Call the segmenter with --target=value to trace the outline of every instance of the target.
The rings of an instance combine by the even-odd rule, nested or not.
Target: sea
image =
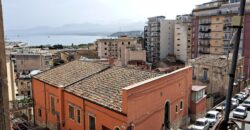
[[[53,45],[60,44],[65,45],[65,46],[74,44],[75,45],[83,44],[94,43],[97,39],[106,38],[108,37],[106,36],[95,36],[77,35],[8,35],[4,37],[7,42],[22,42],[27,43],[28,46],[32,46],[47,45]]]

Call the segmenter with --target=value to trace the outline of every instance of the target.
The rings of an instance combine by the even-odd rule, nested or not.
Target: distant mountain
[[[91,23],[75,24],[69,24],[57,27],[54,27],[42,26],[29,29],[19,30],[6,30],[5,33],[7,35],[109,35],[113,33],[114,32],[122,31],[137,30],[143,30],[144,23],[142,22],[135,22],[137,23],[119,24],[120,23],[114,24],[95,24]]]
[[[122,35],[126,35],[130,37],[142,37],[143,35],[143,31],[127,31],[125,32],[117,32],[110,35],[110,37],[117,37]]]

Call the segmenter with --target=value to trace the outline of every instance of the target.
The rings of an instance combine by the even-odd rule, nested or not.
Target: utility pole
[[[243,26],[242,27],[243,22],[243,18],[245,13],[245,8],[246,0],[241,0],[240,2],[240,6],[239,15],[234,17],[233,20],[233,27],[236,28],[237,28],[236,37],[234,47],[232,62],[231,66],[231,70],[229,74],[229,85],[227,94],[226,103],[226,107],[224,119],[223,123],[221,125],[220,129],[222,130],[226,130],[228,126],[230,110],[231,106],[231,102],[233,87],[234,82],[235,78],[235,73],[237,65],[238,58],[238,54],[241,37],[241,34]]]
[[[2,6],[2,1],[0,0],[0,130],[10,130],[10,126],[9,109],[9,103],[8,94],[7,77],[6,60],[5,48],[4,37],[3,21]]]

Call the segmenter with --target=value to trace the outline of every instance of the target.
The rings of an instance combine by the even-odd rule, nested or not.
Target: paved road
[[[243,120],[248,121],[250,122],[250,111],[248,111],[248,116]],[[250,130],[250,124],[245,124],[245,129],[243,130]],[[242,128],[242,123],[240,122],[235,122],[240,126],[238,127]],[[230,118],[233,118],[233,112],[230,113]],[[247,98],[250,99],[250,97]]]

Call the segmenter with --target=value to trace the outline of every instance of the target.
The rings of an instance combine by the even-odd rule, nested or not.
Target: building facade
[[[101,58],[113,59],[115,65],[120,66],[126,66],[131,62],[138,61],[142,62],[146,62],[146,52],[143,48],[143,39],[141,38],[130,37],[124,36],[122,36],[116,39],[100,39],[96,41],[96,43],[98,47],[98,57]]]
[[[100,130],[122,130],[126,129],[141,130],[150,130],[168,128],[178,129],[179,126],[188,125],[188,108],[190,107],[190,103],[192,83],[192,67],[187,67],[168,74],[161,74],[120,67],[110,66],[97,63],[81,61],[74,61],[61,66],[34,76],[32,82],[34,101],[35,107],[34,105],[35,120],[36,124],[52,129],[71,130],[81,129]]]
[[[174,53],[174,30],[175,20],[165,20],[165,17],[163,16],[155,16],[157,17],[152,17],[148,18],[147,26],[144,27],[144,36],[145,40],[144,45],[147,52],[147,61],[154,64],[159,62],[164,59],[169,55],[173,55]]]
[[[18,73],[29,73],[33,70],[45,70],[50,69],[53,65],[52,55],[50,54],[42,54],[24,53],[13,53],[10,55],[11,59],[11,60],[14,64],[14,71]]]
[[[238,13],[239,4],[239,0],[223,1],[215,0],[210,2],[199,5],[193,10],[193,26],[192,31],[193,29],[192,42],[192,59],[202,55],[227,55],[233,52],[233,48],[234,46],[235,40],[233,40],[236,30],[235,28],[232,28],[232,20],[234,15],[235,17]],[[245,60],[248,61],[250,56],[249,49],[247,49],[249,44],[248,36],[247,35],[249,31],[248,20],[250,1],[247,0],[246,9],[245,19],[243,23],[243,29],[240,43],[240,47],[239,54],[245,57]],[[244,71],[245,75],[247,74],[249,63],[245,62]]]
[[[190,58],[191,60],[192,56],[191,49],[192,31],[192,16],[190,15],[179,15],[181,16],[177,16],[175,24],[175,34],[174,39],[175,37],[174,48],[174,53],[176,57],[176,59],[183,62],[183,63],[187,63]]]
[[[226,96],[228,88],[229,78],[228,74],[229,74],[230,69],[231,65],[231,57],[227,58],[228,57],[220,56],[205,55],[189,61],[189,65],[193,65],[193,84],[196,85],[202,85],[207,86],[206,91],[206,93],[210,95],[217,94],[221,96]],[[234,93],[242,89],[243,83],[244,85],[243,78],[244,80],[243,72],[244,58],[240,56],[238,60],[238,61],[235,78],[235,87]]]

